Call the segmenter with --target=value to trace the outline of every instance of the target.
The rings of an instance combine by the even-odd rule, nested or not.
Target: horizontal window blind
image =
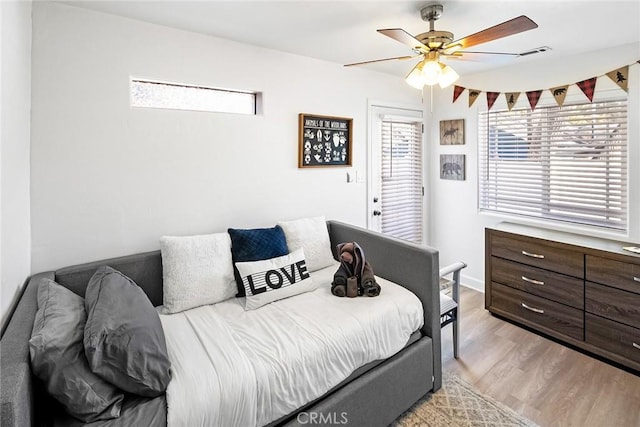
[[[480,152],[479,179],[479,206],[481,210],[508,213],[622,230],[627,230],[627,100],[618,100],[557,107],[538,107],[535,111],[523,110],[481,112],[479,116],[479,148]]]
[[[398,119],[382,118],[381,141],[381,232],[417,243],[422,243],[423,201],[422,164],[422,140],[421,123],[402,121]]]

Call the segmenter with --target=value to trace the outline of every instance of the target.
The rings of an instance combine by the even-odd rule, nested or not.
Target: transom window
[[[479,207],[481,211],[491,211],[627,231],[627,100],[615,100],[557,107],[538,107],[534,112],[527,109],[507,111],[481,112],[479,118],[480,163],[479,168]]]
[[[259,93],[246,91],[221,89],[199,86],[176,83],[155,82],[146,80],[131,79],[131,100],[132,106],[139,107],[186,110],[246,114],[253,115],[257,114],[257,105]]]

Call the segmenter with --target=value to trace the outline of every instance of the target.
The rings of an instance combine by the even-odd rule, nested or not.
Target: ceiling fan
[[[438,84],[443,88],[448,86],[457,80],[459,76],[451,67],[440,62],[440,57],[457,58],[463,58],[464,53],[520,56],[515,53],[489,52],[471,52],[463,49],[533,29],[539,26],[529,18],[523,15],[504,22],[468,36],[455,40],[452,32],[444,31],[435,31],[434,22],[439,19],[443,11],[443,5],[439,3],[433,3],[425,6],[420,11],[422,20],[429,22],[429,31],[413,36],[401,28],[385,29],[378,29],[377,31],[411,48],[415,55],[389,58],[347,64],[344,66],[353,66],[392,60],[402,60],[420,57],[421,61],[413,68],[406,78],[408,84],[418,89],[422,89],[425,84],[430,86]]]

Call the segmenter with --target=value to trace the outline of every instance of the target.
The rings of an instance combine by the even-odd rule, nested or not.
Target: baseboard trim
[[[465,274],[461,274],[460,284],[463,286],[473,289],[482,293],[485,293],[484,280],[479,280],[473,277],[464,275]]]

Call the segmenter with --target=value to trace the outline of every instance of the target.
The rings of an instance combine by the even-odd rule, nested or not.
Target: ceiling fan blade
[[[416,56],[404,56],[388,58],[380,59],[373,60],[360,62],[347,64],[343,65],[346,67],[350,66],[354,66],[372,63],[387,61],[394,60],[405,60],[414,58],[418,56],[420,55]]]
[[[485,55],[481,53],[475,53],[466,51],[461,54],[443,55],[440,57],[446,61],[459,62],[457,61],[466,62],[470,62],[488,64],[505,64],[509,63],[514,60],[518,56],[504,55]]]
[[[445,47],[446,48],[456,45],[460,45],[462,49],[477,45],[533,29],[539,27],[536,23],[526,16],[523,15],[473,34],[452,42]]]
[[[420,49],[429,50],[425,45],[404,30],[399,28],[393,29],[378,29],[377,31],[382,34],[387,36],[399,42],[404,44],[412,49],[422,50]]]
[[[460,55],[468,54],[475,54],[492,55],[496,55],[517,56],[522,56],[518,53],[497,52],[472,51],[468,51],[464,50],[466,51],[459,51],[454,54],[462,54]]]

